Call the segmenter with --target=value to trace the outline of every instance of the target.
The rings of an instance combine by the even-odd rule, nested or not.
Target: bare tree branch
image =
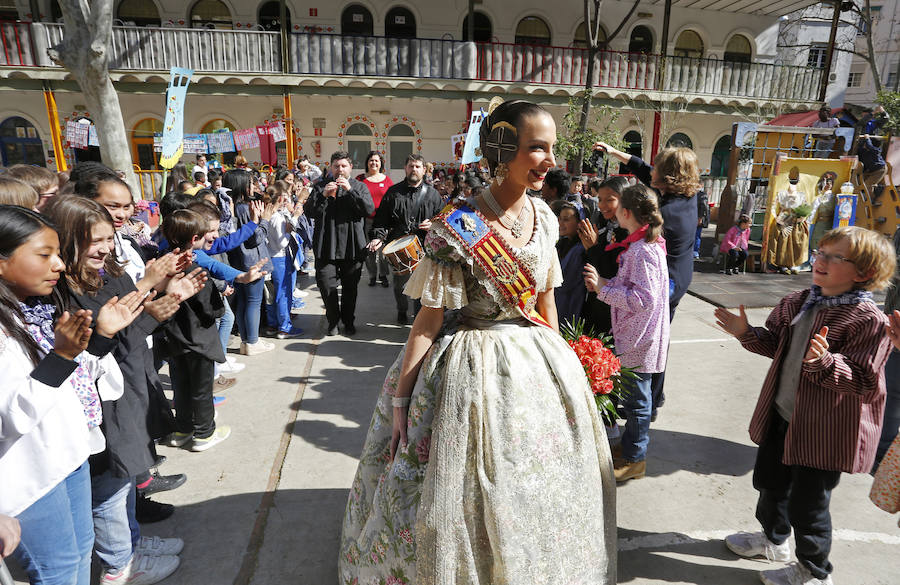
[[[605,42],[608,44],[612,40],[619,34],[640,4],[640,0],[635,0],[634,4],[615,30],[608,36]]]

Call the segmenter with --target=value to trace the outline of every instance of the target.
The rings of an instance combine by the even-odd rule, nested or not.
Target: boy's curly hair
[[[849,245],[848,259],[852,261],[860,274],[870,277],[863,282],[857,283],[857,288],[873,291],[882,290],[889,285],[896,270],[896,256],[893,246],[887,237],[877,232],[856,226],[847,226],[833,229],[825,233],[818,245],[833,244],[842,241],[847,241]]]
[[[662,150],[654,160],[654,165],[660,184],[651,185],[664,193],[678,194],[688,197],[692,197],[701,189],[699,163],[696,155],[691,149],[684,147],[670,147]]]

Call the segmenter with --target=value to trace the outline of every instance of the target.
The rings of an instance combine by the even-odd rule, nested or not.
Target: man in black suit
[[[307,216],[315,221],[315,228],[313,242],[316,266],[316,282],[324,302],[329,335],[337,335],[339,322],[343,322],[346,335],[353,335],[356,331],[354,323],[358,284],[360,280],[367,242],[364,230],[364,220],[374,212],[374,205],[367,187],[362,183],[350,177],[353,164],[349,154],[343,150],[331,155],[330,177],[317,184],[303,208]],[[343,290],[340,299],[337,290],[339,281]]]

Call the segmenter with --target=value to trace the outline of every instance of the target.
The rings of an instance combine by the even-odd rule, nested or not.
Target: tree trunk
[[[882,92],[882,85],[876,61],[876,55],[873,43],[873,24],[871,12],[871,4],[870,0],[865,0],[864,11],[863,15],[865,19],[867,28],[865,36],[867,45],[867,60],[870,66],[875,87],[876,94]]]
[[[81,89],[86,105],[97,130],[103,162],[112,169],[122,171],[135,196],[140,196],[140,185],[133,170],[131,154],[117,93],[108,74],[108,59],[110,42],[112,34],[112,0],[94,0],[89,5],[81,0],[61,0],[59,4],[63,14],[65,25],[65,34],[63,42],[47,51],[50,58],[70,71]]]
[[[584,0],[584,23],[586,39],[588,44],[588,64],[584,91],[582,95],[582,103],[579,130],[580,134],[584,135],[588,126],[592,95],[593,80],[598,41],[599,15],[603,0]],[[579,149],[573,165],[574,174],[581,176],[585,151],[583,144]],[[594,19],[591,18],[591,6],[592,2],[594,6]]]

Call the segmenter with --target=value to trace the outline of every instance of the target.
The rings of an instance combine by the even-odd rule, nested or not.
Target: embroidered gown
[[[425,255],[404,291],[430,308],[459,309],[457,331],[440,334],[427,354],[414,386],[408,421],[408,446],[391,461],[389,453],[393,417],[390,399],[397,389],[402,353],[390,369],[378,399],[348,501],[343,522],[339,563],[341,585],[397,585],[612,584],[616,583],[615,487],[607,438],[580,362],[557,332],[522,319],[442,222],[435,221],[425,241]],[[558,238],[558,221],[543,200],[533,199],[537,222],[531,240],[514,254],[534,274],[538,293],[558,286],[562,279],[554,244]]]

